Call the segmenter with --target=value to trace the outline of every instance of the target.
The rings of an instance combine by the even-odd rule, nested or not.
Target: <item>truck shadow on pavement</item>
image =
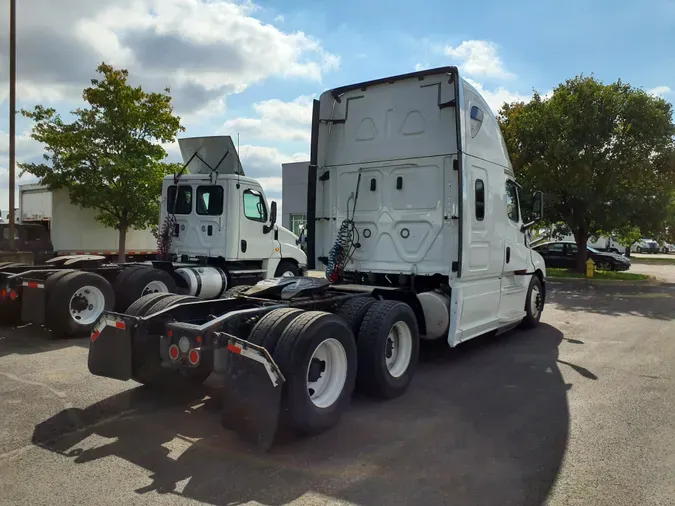
[[[567,391],[573,386],[564,382],[558,367],[558,347],[563,338],[561,331],[543,323],[536,331],[513,331],[497,337],[484,336],[452,350],[444,346],[424,346],[415,380],[404,397],[383,403],[356,396],[338,425],[320,436],[279,442],[266,455],[247,448],[219,425],[217,391],[206,387],[188,399],[160,399],[140,386],[82,409],[67,409],[34,427],[33,443],[82,464],[111,456],[119,457],[150,472],[150,485],[141,473],[137,481],[128,477],[112,487],[126,484],[140,494],[151,492],[180,495],[211,504],[228,504],[255,501],[268,505],[281,505],[299,498],[329,497],[370,506],[462,504],[540,505],[555,482],[565,452],[569,425]],[[578,382],[597,378],[579,367]]]
[[[675,320],[675,284],[669,283],[662,283],[657,285],[637,284],[599,284],[590,286],[580,283],[569,283],[561,282],[551,286],[550,295],[547,299],[547,303],[555,304],[562,310],[574,312],[594,313],[603,315],[618,316],[632,315],[661,320]]]
[[[89,349],[89,338],[71,338],[67,339],[54,336],[51,331],[39,326],[28,324],[21,325],[0,325],[0,357],[12,354],[26,355],[57,350],[73,346],[77,346]]]

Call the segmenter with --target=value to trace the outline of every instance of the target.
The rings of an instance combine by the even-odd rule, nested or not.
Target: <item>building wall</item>
[[[282,225],[298,235],[298,225],[306,223],[307,177],[309,162],[299,162],[282,164]]]

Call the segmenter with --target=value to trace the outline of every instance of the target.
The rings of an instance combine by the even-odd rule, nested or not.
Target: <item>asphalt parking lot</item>
[[[553,283],[541,327],[533,332],[515,331],[497,337],[476,339],[454,350],[437,347],[425,349],[415,381],[406,396],[383,404],[356,397],[337,428],[314,438],[279,442],[268,455],[251,451],[219,425],[217,394],[207,387],[189,398],[158,398],[136,385],[91,376],[86,367],[88,340],[52,340],[38,328],[0,328],[0,505],[121,504],[307,505],[311,504],[410,505],[671,505],[675,500],[675,283],[640,285],[597,284],[588,288],[584,282]],[[657,266],[658,277],[675,281],[675,266]]]

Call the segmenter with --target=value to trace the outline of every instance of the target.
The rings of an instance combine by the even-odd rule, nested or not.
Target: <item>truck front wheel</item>
[[[412,380],[417,365],[419,353],[419,331],[416,317],[411,307],[401,301],[376,301],[368,310],[361,324],[357,340],[359,361],[358,365],[357,388],[370,396],[390,399],[402,395],[408,388]]]
[[[309,311],[295,318],[282,333],[275,350],[274,357],[286,379],[282,403],[282,416],[290,428],[305,434],[315,434],[335,425],[350,402],[355,383],[357,363],[356,345],[352,331],[343,319],[336,315],[319,311]]]
[[[297,264],[290,260],[281,260],[275,272],[275,277],[295,277],[300,275],[300,271]]]
[[[525,309],[526,315],[521,324],[521,327],[530,329],[538,326],[543,308],[544,304],[544,294],[542,284],[540,279],[537,275],[533,275],[529,285],[525,305]]]

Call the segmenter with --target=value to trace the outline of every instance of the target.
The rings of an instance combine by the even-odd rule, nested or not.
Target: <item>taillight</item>
[[[169,354],[171,359],[173,360],[177,360],[179,356],[180,352],[178,347],[174,344],[169,347]]]
[[[188,358],[191,365],[193,365],[193,366],[198,364],[200,360],[200,355],[198,351],[194,349],[193,349],[189,351]]]

